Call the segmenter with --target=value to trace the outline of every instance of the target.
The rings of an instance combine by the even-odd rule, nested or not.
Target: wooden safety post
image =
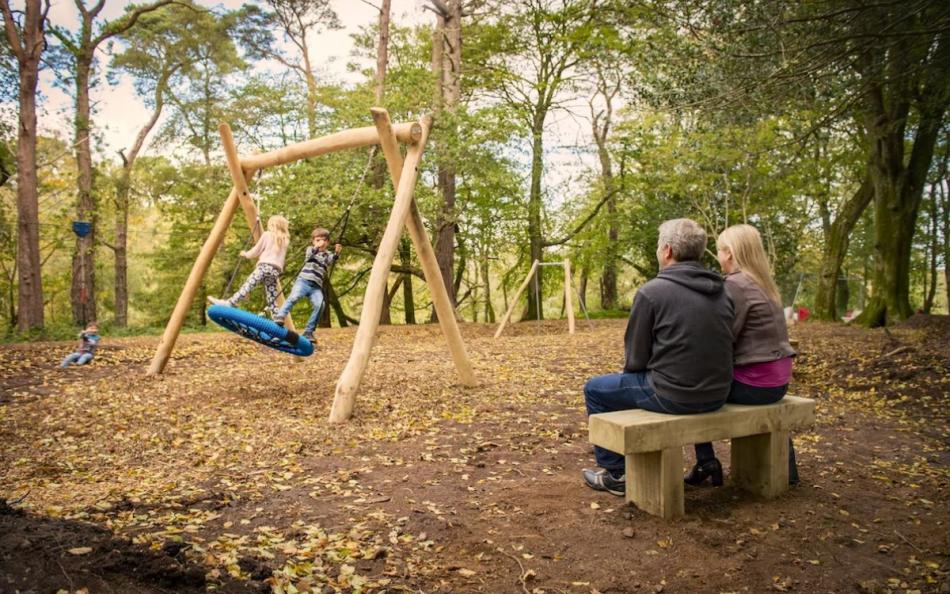
[[[531,280],[537,273],[539,267],[544,266],[562,266],[564,271],[564,292],[565,306],[568,322],[568,326],[569,334],[575,334],[575,320],[573,308],[573,291],[571,273],[570,261],[566,259],[561,262],[542,262],[535,260],[523,282],[517,291],[499,325],[493,338],[498,338],[501,334],[509,321],[512,313],[518,302],[521,295],[527,287]]]
[[[522,284],[517,291],[510,304],[508,309],[504,315],[494,336],[494,338],[498,338],[501,334],[507,323],[521,295],[529,283],[531,279],[536,272],[539,265],[539,261],[535,260],[532,265]]]

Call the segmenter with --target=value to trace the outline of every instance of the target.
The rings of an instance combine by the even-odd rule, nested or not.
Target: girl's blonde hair
[[[739,224],[727,228],[718,236],[717,247],[730,252],[738,269],[752,279],[766,294],[773,301],[781,306],[781,297],[777,286],[772,277],[770,266],[765,251],[760,234],[756,228],[747,224]]]
[[[278,248],[282,249],[286,248],[289,243],[289,223],[287,219],[280,215],[276,215],[269,218],[267,224],[267,230],[273,234]]]

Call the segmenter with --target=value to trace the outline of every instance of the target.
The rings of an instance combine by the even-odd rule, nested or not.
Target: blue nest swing
[[[212,305],[207,311],[209,317],[217,324],[243,337],[280,351],[298,356],[305,357],[313,353],[313,345],[305,338],[288,329],[278,325],[272,321],[237,308],[219,305]]]

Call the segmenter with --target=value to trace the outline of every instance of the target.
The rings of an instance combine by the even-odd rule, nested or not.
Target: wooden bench
[[[715,412],[691,415],[670,415],[637,409],[590,415],[589,420],[589,439],[594,444],[625,456],[626,500],[648,513],[670,519],[684,515],[683,446],[704,442],[731,439],[731,468],[729,473],[732,483],[755,494],[769,498],[777,496],[788,489],[788,432],[811,426],[815,419],[815,400],[786,395],[779,403],[756,406],[727,404]]]

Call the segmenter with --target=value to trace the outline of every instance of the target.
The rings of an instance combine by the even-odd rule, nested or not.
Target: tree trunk
[[[155,90],[154,101],[155,106],[148,120],[139,131],[128,156],[119,151],[124,163],[116,189],[115,206],[116,210],[115,219],[114,271],[115,293],[115,327],[126,327],[128,323],[128,284],[127,275],[128,271],[127,252],[128,223],[132,172],[136,160],[145,142],[147,136],[158,121],[164,106],[164,96],[168,79],[179,68],[175,67],[162,74]]]
[[[589,266],[585,263],[581,269],[579,284],[579,302],[585,312],[587,309],[587,288],[589,277]]]
[[[93,55],[91,50],[80,53],[76,58],[76,97],[74,127],[77,169],[77,220],[92,222],[92,231],[84,237],[77,236],[73,260],[71,294],[73,320],[76,325],[83,326],[97,319],[95,292],[95,240],[97,232],[95,204],[92,191],[92,161],[90,135],[91,126],[90,85]],[[83,26],[91,28],[91,24]]]
[[[590,100],[592,119],[592,132],[597,146],[598,156],[600,162],[603,191],[610,196],[606,204],[608,221],[608,240],[605,252],[605,261],[600,284],[601,292],[601,306],[603,310],[611,310],[617,308],[617,273],[619,229],[617,218],[617,207],[615,195],[615,182],[613,174],[611,158],[607,145],[607,141],[612,121],[612,103],[620,88],[620,84],[609,85],[603,67],[598,64],[598,77],[597,94],[603,98],[604,108],[600,110],[595,106],[595,97]]]
[[[129,210],[129,202],[128,189],[126,188],[124,196],[117,196],[117,209],[115,214],[114,277],[115,287],[114,291],[115,301],[115,327],[124,328],[128,325],[128,286],[127,237]]]
[[[485,296],[484,321],[492,324],[496,322],[496,318],[492,303],[492,298],[490,272],[490,262],[486,251],[481,258],[481,273],[485,288]]]
[[[544,111],[537,110],[533,130],[531,180],[528,207],[529,261],[536,261],[543,262],[543,243],[541,223],[542,196],[541,191],[541,179],[543,172],[543,136]],[[543,319],[543,266],[538,266],[536,273],[537,292],[532,289],[528,291],[528,305],[521,319]]]
[[[943,251],[944,275],[946,298],[947,313],[950,314],[950,196],[945,191],[945,185],[941,183],[940,187],[941,201],[943,238],[944,240]],[[945,153],[944,158],[944,177],[946,177],[946,159],[947,155]]]
[[[827,320],[837,320],[837,282],[842,264],[847,254],[852,231],[873,197],[873,186],[867,177],[856,192],[846,201],[829,227],[825,239],[815,301],[815,314],[818,319]]]
[[[929,168],[943,112],[943,105],[929,113],[922,113],[914,136],[910,162],[904,167],[904,121],[892,122],[879,117],[870,128],[871,150],[870,175],[874,188],[876,254],[877,258],[871,298],[859,321],[867,326],[878,326],[905,319],[913,313],[909,300],[910,259],[914,232],[926,174]]]
[[[8,44],[17,59],[19,84],[18,95],[19,104],[17,162],[17,254],[15,266],[18,270],[18,281],[17,328],[22,332],[44,328],[44,308],[39,237],[38,200],[38,183],[36,163],[37,124],[36,107],[36,96],[39,64],[45,45],[44,29],[46,12],[42,9],[40,0],[26,0],[22,29],[18,32],[7,0],[2,0],[2,8]]]
[[[936,295],[936,288],[938,280],[938,256],[939,246],[937,234],[938,234],[939,212],[935,189],[936,184],[932,184],[930,191],[930,229],[929,262],[927,273],[929,277],[929,287],[926,292],[923,307],[923,312],[930,315]]]
[[[346,314],[334,289],[330,278],[329,277],[324,280],[323,288],[326,301],[329,307],[324,308],[324,312],[321,318],[320,327],[331,327],[329,310],[332,309],[337,316],[339,327],[348,327],[350,318]]]
[[[416,324],[412,275],[407,272],[402,277],[403,298],[405,313],[405,324]],[[399,250],[401,263],[407,269],[411,269],[411,245],[407,237],[403,237],[401,241]]]
[[[886,49],[878,48],[857,62],[862,75],[866,75],[864,98],[865,126],[869,147],[869,175],[874,187],[876,263],[872,297],[859,320],[863,325],[876,326],[905,319],[912,314],[909,298],[910,257],[918,212],[946,106],[946,94],[950,86],[950,39],[942,33],[923,41],[906,38]],[[916,123],[912,137],[907,128],[910,122]]]
[[[461,0],[448,0],[445,4],[446,12],[437,12],[436,38],[433,47],[433,68],[436,80],[438,98],[435,104],[435,116],[442,136],[439,148],[438,185],[443,200],[436,221],[435,254],[449,298],[453,306],[457,305],[457,292],[453,282],[455,262],[456,206],[456,168],[450,147],[457,136],[457,127],[454,118],[460,97],[461,65],[461,18],[462,14]],[[448,115],[448,123],[441,117],[443,113]],[[436,318],[433,308],[432,319]]]
[[[619,232],[616,214],[616,199],[612,197],[606,203],[608,218],[608,242],[606,250],[606,260],[603,270],[601,286],[601,305],[603,310],[612,310],[617,308],[618,293],[617,288],[617,249],[619,238]]]

